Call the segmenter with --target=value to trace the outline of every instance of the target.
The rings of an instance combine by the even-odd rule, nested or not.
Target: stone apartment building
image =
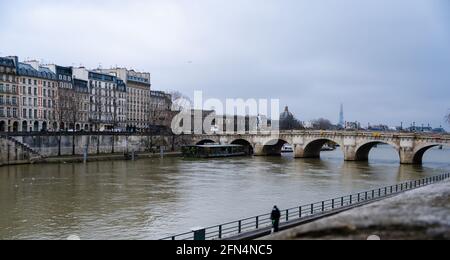
[[[55,113],[57,89],[58,85],[56,74],[47,68],[40,66],[39,62],[35,61],[27,61],[29,62],[19,63],[18,69],[19,81],[20,108],[19,113],[21,118],[20,125],[20,131],[24,132],[57,130],[58,126]]]
[[[170,127],[175,112],[171,112],[172,96],[162,91],[151,91],[151,73],[143,73],[123,68],[89,70],[83,67],[77,68],[60,66],[52,64],[44,65],[36,61],[19,62],[18,57],[0,57],[0,132],[66,131],[70,130],[99,131],[113,130],[123,131],[128,130],[145,131],[155,126]]]
[[[74,68],[73,71],[74,78],[87,81],[89,90],[89,114],[90,130],[96,131],[115,130],[124,130],[126,127],[126,116],[127,112],[126,91],[127,88],[125,83],[117,77],[108,73],[104,73],[99,71],[91,71],[84,68]]]
[[[150,125],[154,126],[163,127],[171,127],[171,123],[173,118],[177,112],[171,110],[172,106],[172,96],[162,91],[150,91],[150,100],[149,119]]]
[[[127,130],[142,130],[147,129],[150,125],[150,101],[151,81],[151,77],[150,73],[142,72],[138,72],[124,68],[115,68],[111,69],[97,69],[96,71],[113,75],[117,77],[126,84],[127,92]]]
[[[71,123],[75,125],[75,130],[78,131],[82,130],[85,131],[90,131],[89,118],[90,96],[89,92],[88,81],[83,80],[74,78],[73,81],[73,90],[71,104],[70,106],[75,113],[69,113],[69,116],[73,116],[72,117]]]
[[[0,132],[15,132],[19,131],[20,118],[19,111],[19,91],[18,86],[19,80],[17,75],[18,59],[17,57],[0,57]]]
[[[53,128],[56,131],[62,131],[73,130],[75,127],[71,119],[71,106],[72,98],[74,94],[73,85],[73,72],[71,67],[66,67],[52,64],[50,65],[44,65],[42,66],[48,69],[56,75],[56,86],[57,84],[56,92],[54,97],[55,105],[54,103],[55,118],[55,122]]]

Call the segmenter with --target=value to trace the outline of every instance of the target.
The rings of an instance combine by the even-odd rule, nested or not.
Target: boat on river
[[[284,153],[293,153],[294,151],[292,146],[288,144],[286,144],[282,147],[281,152]]]
[[[210,144],[201,145],[183,146],[182,151],[183,156],[189,158],[218,158],[227,157],[246,156],[247,154],[244,146],[240,145],[230,145]]]

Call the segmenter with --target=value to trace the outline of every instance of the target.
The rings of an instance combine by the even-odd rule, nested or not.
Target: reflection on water
[[[29,165],[0,168],[0,239],[63,239],[71,235],[77,235],[84,239],[155,239],[175,233],[189,231],[191,227],[213,225],[268,212],[275,203],[282,209],[333,197],[395,183],[400,181],[438,174],[450,170],[450,150],[430,150],[425,156],[423,166],[399,165],[398,154],[387,146],[380,146],[373,150],[370,162],[343,162],[342,151],[324,152],[321,160],[294,159],[290,156],[276,157],[233,158],[212,160],[198,160],[175,158],[156,159],[135,161],[97,162],[86,164]]]

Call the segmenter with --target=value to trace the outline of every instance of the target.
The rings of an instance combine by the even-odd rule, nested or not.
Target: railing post
[[[334,209],[334,199],[332,199],[332,209]]]
[[[381,197],[381,187],[378,192],[378,197]]]
[[[314,204],[311,204],[311,215],[315,214],[314,213]]]
[[[194,240],[197,241],[202,241],[206,240],[206,229],[204,228],[197,228],[192,230],[194,234]]]
[[[345,206],[344,205],[344,197],[341,197],[341,207]]]
[[[256,229],[260,228],[259,227],[259,216],[257,216],[256,219]]]
[[[286,210],[286,222],[290,221],[289,220],[289,210]]]
[[[372,190],[372,198],[370,199],[374,199],[375,195],[375,190]]]
[[[325,203],[326,202],[322,201],[322,212],[326,211],[325,210]]]
[[[358,197],[357,198],[359,204],[360,201],[360,193],[358,193]]]
[[[365,192],[365,199],[367,202],[368,198],[368,194],[369,193]]]
[[[350,205],[352,205],[352,195],[350,195]]]
[[[219,228],[219,237],[218,235],[219,239],[222,239],[222,225],[220,225]]]
[[[299,210],[299,218],[302,218],[302,208],[300,205]]]
[[[242,222],[243,221],[239,220],[238,225],[238,233],[240,234],[242,230]]]

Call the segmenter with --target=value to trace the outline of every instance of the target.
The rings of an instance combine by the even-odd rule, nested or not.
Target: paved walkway
[[[386,240],[395,239],[450,239],[450,180],[446,181],[403,193],[397,196],[376,202],[372,204],[349,210],[336,215],[286,230],[277,234],[265,237],[262,239],[273,240],[321,239],[355,239],[364,240],[368,238],[380,238]]]

